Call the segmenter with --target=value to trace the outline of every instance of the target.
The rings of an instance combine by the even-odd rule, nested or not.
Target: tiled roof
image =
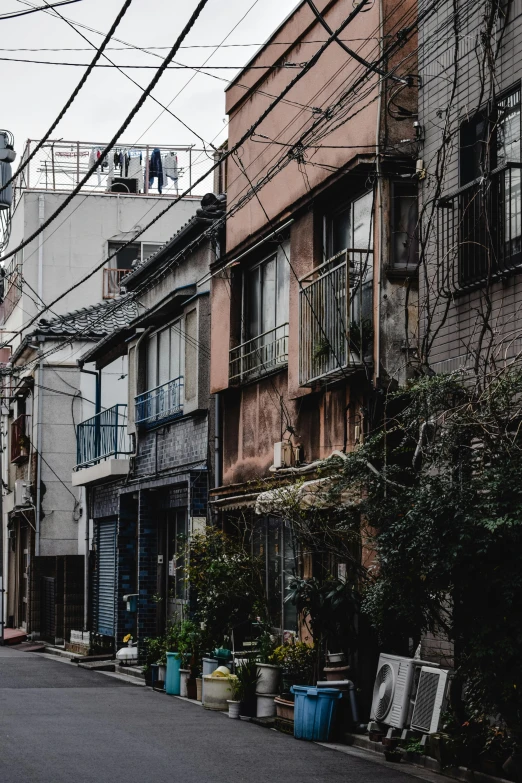
[[[118,299],[105,302],[76,310],[53,319],[41,319],[33,333],[40,335],[51,337],[77,336],[84,339],[101,339],[108,334],[125,327],[138,315],[138,307],[135,301],[130,297],[123,297]]]

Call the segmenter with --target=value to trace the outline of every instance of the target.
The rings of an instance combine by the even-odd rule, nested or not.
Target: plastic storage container
[[[167,661],[165,687],[165,690],[168,695],[180,695],[180,679],[181,657],[178,652],[167,652],[166,655]]]
[[[309,686],[292,686],[291,691],[295,696],[294,721],[294,738],[312,741],[328,741],[333,721],[337,701],[342,695],[339,690],[331,688],[320,688]]]
[[[215,671],[219,664],[217,659],[212,657],[203,657],[202,662],[202,702],[204,702],[204,677],[211,674]]]

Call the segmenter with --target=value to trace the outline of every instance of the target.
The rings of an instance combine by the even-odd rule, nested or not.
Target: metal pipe
[[[215,442],[214,457],[214,487],[220,487],[222,483],[222,461],[221,424],[221,412],[220,397],[219,393],[215,393],[214,397],[215,401],[215,413],[214,428],[215,434],[214,438]]]
[[[41,229],[38,239],[38,272],[37,291],[39,299],[39,303],[43,308],[43,251],[44,233]],[[43,224],[45,217],[45,198],[42,193],[38,198],[38,214],[40,229]]]
[[[43,346],[40,347],[40,356],[38,368],[38,394],[37,417],[37,460],[36,483],[36,515],[35,546],[35,556],[40,556],[40,534],[41,512],[41,486],[42,480],[41,476],[42,470],[42,432],[44,371]],[[43,338],[39,338],[43,343]]]

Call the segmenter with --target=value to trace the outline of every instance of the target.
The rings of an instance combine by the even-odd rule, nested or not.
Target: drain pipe
[[[221,431],[221,415],[220,394],[216,392],[214,396],[215,404],[215,416],[214,423],[215,435],[214,439],[215,443],[214,454],[214,485],[216,488],[221,486],[222,482],[222,454]]]
[[[41,514],[42,455],[42,431],[43,409],[44,364],[43,351],[44,337],[38,336],[41,342],[38,369],[38,388],[37,421],[37,438],[36,436],[37,447],[36,494],[35,537],[35,557],[40,556],[40,536]]]
[[[89,603],[89,566],[90,526],[89,505],[87,501],[85,512],[84,569],[84,631],[88,631]],[[80,372],[86,374],[95,376],[95,415],[101,412],[101,390],[102,370],[93,371],[84,369],[80,364]],[[99,438],[99,422],[98,424],[98,432],[95,431],[95,438]],[[88,497],[87,491],[85,492],[86,498]]]

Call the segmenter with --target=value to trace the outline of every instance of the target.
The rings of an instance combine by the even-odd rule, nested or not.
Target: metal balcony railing
[[[139,395],[135,399],[135,420],[136,424],[150,425],[162,420],[179,416],[183,414],[183,375],[177,378]]]
[[[501,278],[522,266],[522,202],[521,191],[522,163],[509,163],[494,171],[488,176],[473,181],[444,197],[439,202],[437,233],[437,265],[439,290],[463,290],[482,285],[489,281]]]
[[[319,266],[300,280],[300,335],[299,354],[300,384],[305,386],[326,376],[330,377],[345,374],[346,370],[360,367],[366,355],[371,354],[373,335],[371,309],[368,318],[364,317],[363,289],[366,278],[370,280],[373,264],[373,252],[369,250],[350,249],[343,251]]]
[[[288,323],[284,323],[277,327],[241,344],[230,350],[229,365],[229,383],[240,383],[255,379],[282,368],[288,364]]]
[[[97,464],[102,461],[112,458],[116,459],[132,453],[130,438],[127,432],[127,404],[118,404],[99,413],[78,425],[77,430],[77,461],[76,470]]]
[[[11,425],[11,462],[18,464],[26,461],[29,457],[30,443],[28,435],[28,426],[29,416],[26,414],[22,414],[15,419]]]
[[[110,299],[115,298],[120,295],[121,280],[132,270],[130,269],[104,268],[103,273],[103,299]]]

